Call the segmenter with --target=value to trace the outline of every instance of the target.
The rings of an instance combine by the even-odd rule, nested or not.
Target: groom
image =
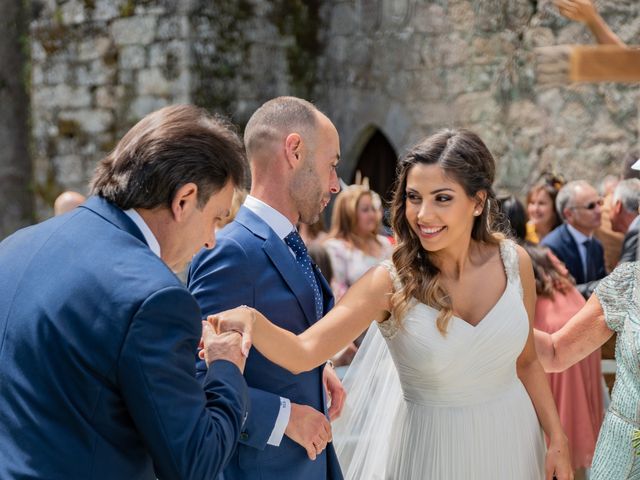
[[[311,223],[316,221],[332,195],[340,190],[335,168],[339,160],[339,143],[337,131],[329,119],[308,102],[294,97],[280,97],[267,102],[254,113],[247,125],[244,138],[252,173],[252,185],[250,194],[233,222],[219,233],[216,251],[202,251],[192,262],[188,283],[204,314],[212,314],[243,304],[255,307],[278,325],[295,333],[304,331],[332,307],[333,299],[327,282],[309,258],[295,227],[298,222]],[[245,377],[250,388],[251,410],[241,435],[239,446],[225,472],[225,480],[257,478],[268,480],[296,479],[311,480],[340,480],[342,476],[332,443],[324,395],[323,378],[331,396],[330,417],[339,415],[345,393],[330,366],[295,375],[270,362],[255,350],[251,350],[245,370]]]

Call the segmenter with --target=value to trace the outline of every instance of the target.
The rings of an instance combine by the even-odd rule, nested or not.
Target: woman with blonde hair
[[[391,261],[368,271],[325,317],[298,336],[275,326],[254,309],[242,307],[219,314],[211,322],[221,330],[253,328],[253,344],[263,355],[295,373],[314,368],[346,345],[373,323],[346,376],[347,406],[333,429],[336,447],[346,479],[550,480],[554,474],[560,480],[573,479],[568,448],[546,378],[535,353],[532,325],[535,300],[535,286],[531,262],[525,251],[496,231],[497,204],[493,188],[495,161],[480,137],[466,130],[443,130],[415,146],[400,161],[392,206],[392,225],[398,242]],[[550,439],[546,457],[541,425]],[[315,447],[319,452],[327,445],[319,438]],[[202,328],[213,328],[206,321]]]
[[[563,180],[549,173],[545,179],[530,189],[526,197],[527,211],[529,219],[526,225],[526,241],[532,244],[539,244],[545,236],[558,226],[562,224],[562,220],[555,206],[555,200],[560,189],[564,184]]]
[[[381,220],[379,201],[379,197],[366,186],[362,185],[353,185],[346,188],[337,196],[333,209],[331,227],[328,237],[323,244],[331,259],[333,274],[332,289],[337,301],[343,296],[347,289],[372,267],[377,265],[382,261],[390,258],[393,248],[387,238],[379,234],[381,227]]]

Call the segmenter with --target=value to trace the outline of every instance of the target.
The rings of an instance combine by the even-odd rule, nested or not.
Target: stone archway
[[[371,189],[379,193],[386,205],[390,200],[392,192],[392,187],[395,180],[395,175],[397,160],[397,155],[393,147],[387,138],[379,129],[375,129],[364,146],[360,154],[357,159],[355,168],[350,179],[350,183],[354,183],[357,171],[364,177],[368,177]]]

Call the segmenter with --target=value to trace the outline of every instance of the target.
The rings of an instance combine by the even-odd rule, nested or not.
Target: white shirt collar
[[[578,245],[583,245],[584,241],[585,241],[592,238],[591,236],[587,236],[585,235],[581,232],[568,223],[565,225],[567,225],[569,232],[572,236]]]
[[[637,227],[640,223],[640,215],[636,216],[629,226],[628,231],[632,229]]]
[[[263,220],[282,240],[295,228],[288,218],[274,208],[258,199],[250,195],[248,195],[245,200],[243,206],[250,210]]]
[[[159,257],[161,257],[160,245],[151,230],[140,215],[135,209],[124,210],[124,212],[136,225],[140,230],[144,237],[150,249]]]

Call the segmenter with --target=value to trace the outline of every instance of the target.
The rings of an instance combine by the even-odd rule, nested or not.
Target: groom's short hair
[[[319,123],[318,118],[319,110],[310,102],[296,97],[282,96],[268,101],[258,108],[250,118],[245,128],[244,137],[245,146],[249,159],[253,159],[256,154],[275,144],[285,136],[294,132],[300,134],[312,146],[315,141],[315,134]]]

